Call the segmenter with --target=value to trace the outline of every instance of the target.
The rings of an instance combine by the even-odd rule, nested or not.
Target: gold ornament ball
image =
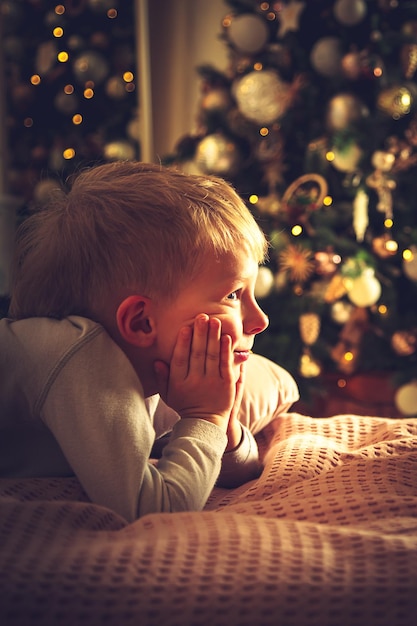
[[[341,61],[341,66],[342,72],[347,79],[351,80],[355,80],[359,79],[362,73],[362,62],[361,57],[359,52],[351,52],[344,55]]]
[[[380,110],[394,119],[399,119],[410,113],[411,109],[414,107],[416,94],[416,87],[408,83],[403,85],[395,85],[382,90],[377,99],[377,105]]]
[[[417,281],[417,246],[413,244],[410,248],[411,254],[410,258],[404,259],[403,264],[403,269],[404,273],[409,279],[413,281]]]
[[[401,49],[400,57],[401,59],[401,63],[405,78],[408,80],[412,79],[417,69],[417,44],[404,44]]]
[[[381,258],[388,258],[397,254],[398,247],[395,241],[387,234],[382,235],[374,238],[372,242],[372,248],[375,253]]]
[[[412,37],[417,40],[417,20],[411,20],[404,23],[401,30],[403,34],[407,36],[408,37]]]
[[[417,334],[410,331],[396,331],[392,336],[391,340],[391,344],[393,349],[398,355],[403,356],[409,356],[415,353],[417,346]]]
[[[329,101],[327,109],[326,120],[327,128],[332,131],[343,130],[356,123],[369,115],[369,110],[359,97],[346,93],[340,93],[336,95]]]
[[[321,373],[321,366],[319,362],[308,352],[303,353],[300,360],[299,370],[301,375],[305,378],[313,378],[318,377]]]

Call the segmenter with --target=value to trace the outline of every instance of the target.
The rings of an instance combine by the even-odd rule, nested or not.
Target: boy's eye
[[[227,296],[227,299],[233,300],[237,300],[238,298],[238,293],[239,292],[235,291],[231,293]]]

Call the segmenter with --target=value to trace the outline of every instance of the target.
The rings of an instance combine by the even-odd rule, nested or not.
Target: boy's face
[[[153,304],[153,311],[157,334],[156,348],[157,358],[169,364],[180,328],[186,325],[193,326],[196,315],[204,313],[221,321],[223,333],[231,336],[237,377],[240,364],[248,359],[254,342],[255,335],[265,330],[268,324],[268,319],[256,302],[254,295],[255,284],[258,272],[258,264],[243,252],[238,258],[227,254],[218,261],[212,253],[208,253],[203,263],[203,270],[183,288],[175,299],[168,304],[163,301]]]

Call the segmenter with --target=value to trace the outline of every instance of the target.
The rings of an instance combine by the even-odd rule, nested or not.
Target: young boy
[[[246,415],[239,414],[243,393],[254,396],[245,381],[260,375],[276,383],[283,370],[262,357],[250,356],[255,335],[265,330],[268,320],[255,301],[254,290],[259,264],[263,262],[268,248],[265,237],[239,196],[223,180],[186,175],[154,165],[118,161],[81,172],[68,194],[61,194],[51,206],[28,217],[19,231],[9,319],[0,321],[0,476],[77,476],[92,501],[110,507],[129,521],[151,512],[202,509],[215,483],[229,488],[255,478],[260,473],[257,445],[248,427],[251,400],[244,400]],[[150,460],[155,439],[172,432],[157,463]],[[297,399],[295,390],[290,396],[290,403]]]

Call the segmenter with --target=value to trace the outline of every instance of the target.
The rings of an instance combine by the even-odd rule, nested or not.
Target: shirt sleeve
[[[149,462],[155,434],[140,382],[126,356],[106,334],[102,333],[80,349],[65,356],[50,374],[39,404],[40,415],[55,437],[67,460],[92,501],[112,509],[129,521],[148,513],[199,510],[203,508],[220,472],[221,459],[227,443],[227,436],[218,426],[204,420],[189,418],[181,420],[174,426],[172,435],[157,466]]]

